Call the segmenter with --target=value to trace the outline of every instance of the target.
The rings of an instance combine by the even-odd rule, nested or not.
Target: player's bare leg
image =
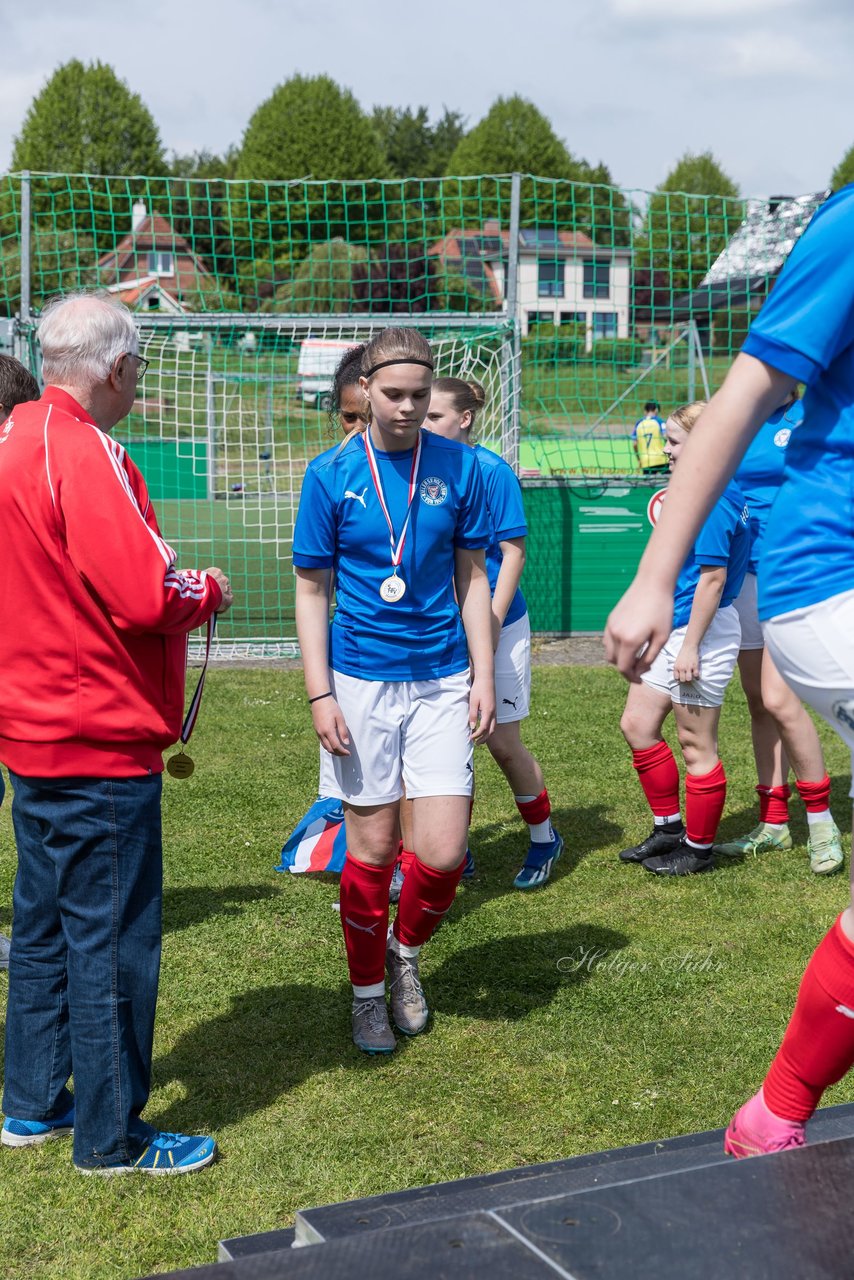
[[[686,832],[678,846],[669,853],[644,861],[644,868],[659,875],[686,875],[709,870],[714,866],[713,843],[726,797],[726,777],[717,753],[717,732],[720,716],[720,707],[703,707],[691,704],[673,703],[673,709],[680,746],[686,766]]]
[[[672,709],[671,698],[666,694],[641,682],[630,685],[620,727],[624,737],[632,752],[632,762],[653,815],[654,825],[652,832],[638,844],[622,850],[619,856],[623,862],[643,863],[649,858],[670,853],[677,848],[685,833],[680,810],[678,768],[671,749],[662,736],[662,728]]]
[[[784,756],[788,756],[795,774],[797,790],[805,804],[809,831],[808,848],[811,869],[817,874],[831,874],[841,867],[843,860],[840,832],[833,819],[829,807],[830,783],[818,734],[812,719],[801,701],[780,675],[767,648],[763,658],[761,680],[763,702],[775,722],[783,744]]]
[[[790,849],[792,842],[788,826],[789,818],[788,802],[791,790],[788,785],[789,762],[776,719],[763,696],[763,677],[767,649],[741,650],[738,660],[741,681],[750,713],[753,748],[757,774],[756,790],[759,798],[759,823],[745,835],[715,847],[717,851],[727,856],[752,855],[768,851]]]
[[[510,785],[517,808],[529,829],[529,846],[525,863],[513,882],[518,889],[538,888],[546,883],[563,850],[563,840],[551,825],[551,805],[542,770],[537,760],[521,741],[521,721],[510,721],[497,726],[486,742],[490,752]]]

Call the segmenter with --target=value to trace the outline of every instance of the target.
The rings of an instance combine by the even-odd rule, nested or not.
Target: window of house
[[[563,297],[565,292],[564,281],[564,261],[559,259],[539,259],[538,264],[538,297]]]
[[[561,311],[560,316],[560,324],[578,324],[586,326],[587,322],[587,313],[574,311]]]
[[[593,260],[583,263],[583,298],[588,299],[601,299],[610,297],[610,274],[611,264],[609,260]]]
[[[552,311],[527,311],[527,321],[529,330],[539,325],[547,325],[554,327],[556,317]]]
[[[614,339],[617,337],[617,314],[609,312],[594,312],[592,318],[592,335],[595,340],[599,338]]]
[[[174,275],[173,256],[172,252],[152,251],[147,254],[147,269],[149,274],[161,276],[170,276]]]

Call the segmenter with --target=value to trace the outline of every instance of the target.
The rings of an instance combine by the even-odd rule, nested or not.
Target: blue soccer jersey
[[[735,480],[745,497],[750,513],[751,549],[748,572],[756,575],[761,545],[770,510],[783,481],[786,452],[792,432],[803,420],[803,403],[799,399],[789,406],[778,410],[763,425],[750,445],[735,475]]]
[[[486,551],[486,563],[491,591],[494,595],[503,557],[499,542],[527,536],[527,526],[520,484],[517,477],[508,463],[497,454],[479,445],[475,445],[474,449],[485,487],[487,503],[492,522],[494,537]],[[521,590],[517,588],[503,623],[505,627],[523,617],[527,611],[527,604]]]
[[[854,587],[854,297],[854,185],[849,185],[822,206],[793,250],[766,303],[750,330],[742,350],[776,369],[806,384],[804,419],[787,448],[784,480],[768,519],[759,566],[759,616],[763,620],[817,603]]]
[[[740,592],[747,570],[750,554],[749,514],[743,493],[735,482],[730,482],[701,528],[694,545],[679,574],[674,594],[674,608],[673,629],[685,626],[689,620],[701,568],[727,566],[727,576],[719,607],[723,608],[731,604]]]
[[[369,680],[404,681],[436,678],[466,670],[469,661],[466,640],[454,592],[455,549],[487,548],[492,536],[484,488],[473,450],[422,430],[422,452],[411,516],[399,573],[406,585],[405,595],[395,603],[386,603],[380,596],[381,583],[392,574],[389,531],[369,469],[364,438],[359,434],[342,448],[334,447],[311,462],[305,474],[294,535],[293,563],[302,569],[333,568],[336,579],[336,607],[330,629],[330,666],[339,672]],[[406,517],[413,450],[389,453],[374,450],[396,539],[400,536]]]

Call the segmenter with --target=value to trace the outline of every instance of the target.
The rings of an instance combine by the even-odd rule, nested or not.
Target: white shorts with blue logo
[[[649,669],[641,678],[647,686],[670,697],[672,702],[678,705],[713,707],[722,706],[727,687],[733,675],[740,647],[740,624],[734,604],[716,611],[699,647],[699,677],[693,681],[683,683],[675,679],[673,671],[674,664],[681,650],[687,630],[687,624],[673,630]]]
[[[361,807],[393,803],[405,795],[411,799],[430,796],[471,796],[473,785],[473,747],[469,726],[469,669],[456,674],[427,680],[391,682],[367,680],[330,670],[330,685],[344,716],[350,736],[350,756],[334,756],[321,747],[319,793]]]
[[[854,775],[854,590],[836,595],[816,604],[775,617],[763,624],[766,644],[780,674],[797,695],[823,717],[845,742],[852,754],[852,771]],[[854,782],[850,794],[854,797]]]
[[[527,611],[522,617],[503,627],[495,654],[496,722],[500,724],[524,720],[530,713],[531,663],[531,636],[529,615]]]

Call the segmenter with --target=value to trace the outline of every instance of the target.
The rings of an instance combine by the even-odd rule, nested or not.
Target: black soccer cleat
[[[674,823],[664,827],[655,827],[653,831],[644,841],[637,845],[623,850],[619,855],[620,861],[642,863],[652,857],[669,853],[677,847],[685,834],[685,829],[683,825]]]
[[[688,844],[686,839],[683,835],[675,849],[668,853],[646,859],[643,864],[644,869],[661,876],[681,876],[694,874],[713,869],[715,864],[712,848],[705,852]]]

